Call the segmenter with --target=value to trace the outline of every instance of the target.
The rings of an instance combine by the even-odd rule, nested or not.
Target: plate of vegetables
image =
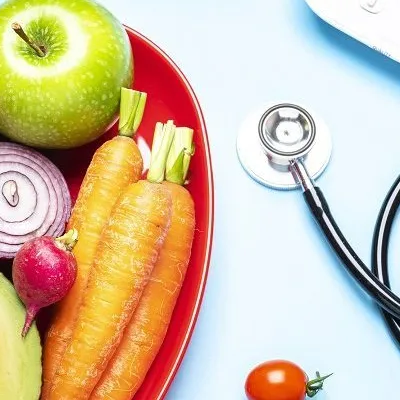
[[[120,24],[109,12],[90,0],[81,0],[71,3],[59,0],[56,5],[38,1],[38,15],[22,11],[10,20],[10,48],[36,66],[47,62],[39,78],[32,77],[33,72],[18,65],[9,76],[9,82],[13,83],[13,74],[30,73],[28,78],[41,88],[40,99],[57,96],[58,102],[48,104],[49,110],[61,110],[48,119],[44,113],[36,126],[38,108],[33,108],[30,127],[22,121],[10,123],[4,113],[0,112],[0,129],[3,134],[0,144],[0,251],[2,272],[14,286],[5,288],[3,302],[0,278],[0,311],[14,289],[13,306],[4,306],[13,329],[2,334],[12,336],[21,358],[12,363],[0,360],[0,369],[15,375],[15,386],[8,388],[0,379],[0,397],[21,392],[26,400],[35,399],[162,399],[166,394],[183,358],[196,322],[206,282],[211,252],[213,228],[213,177],[206,127],[199,103],[189,83],[177,66],[160,48],[138,32]],[[83,61],[78,65],[71,52],[67,63],[52,69],[52,48],[53,42],[47,41],[39,24],[50,22],[59,30],[67,23],[75,28],[74,39],[86,40],[87,49],[104,34],[111,46],[123,46],[115,56],[94,54],[103,69],[90,69]],[[84,86],[70,77],[62,87],[47,86],[46,79],[63,79],[64,74],[74,73],[74,68],[80,68],[76,80],[84,73],[93,86]],[[14,107],[29,113],[29,106],[14,96],[1,104],[5,109],[14,101]],[[10,0],[1,12],[0,31],[6,17],[22,0]],[[71,129],[58,129],[65,115],[72,119],[76,113],[78,118]],[[69,101],[72,93],[81,105],[64,110],[62,100]],[[34,366],[30,378],[20,376],[19,365]],[[90,31],[90,15],[97,20]],[[64,57],[56,54],[54,65]],[[62,76],[52,77],[63,68]],[[28,134],[20,135],[24,126]],[[57,117],[61,122],[54,128]],[[4,65],[0,57],[0,71]]]

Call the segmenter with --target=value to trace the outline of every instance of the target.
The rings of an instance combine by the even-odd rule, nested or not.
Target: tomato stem
[[[328,378],[333,375],[333,373],[323,376],[322,377],[318,371],[316,373],[316,378],[307,382],[306,389],[307,396],[311,398],[315,396],[319,391],[323,389],[324,381]]]

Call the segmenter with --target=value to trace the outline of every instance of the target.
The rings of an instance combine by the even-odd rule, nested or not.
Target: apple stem
[[[11,24],[12,28],[18,35],[22,39],[36,52],[39,57],[44,57],[46,54],[43,48],[34,42],[28,37],[23,29],[19,23],[15,22]]]

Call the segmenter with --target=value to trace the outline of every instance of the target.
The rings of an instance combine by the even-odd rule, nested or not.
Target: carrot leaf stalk
[[[185,127],[176,127],[175,133],[171,147],[166,162],[166,179],[167,181],[181,185],[185,184],[191,158],[194,154],[193,129]]]
[[[136,134],[142,120],[143,115],[147,98],[147,94],[146,93],[122,87],[121,89],[120,112],[120,116],[118,129],[121,136],[126,136],[131,137]]]
[[[147,176],[147,180],[151,182],[157,183],[161,183],[163,181],[165,176],[166,160],[172,144],[176,129],[176,127],[172,120],[168,120],[166,124],[159,122],[156,123],[153,139],[150,164],[149,170]]]

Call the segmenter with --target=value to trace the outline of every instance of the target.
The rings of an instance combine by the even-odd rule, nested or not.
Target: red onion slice
[[[32,161],[45,166],[49,175],[51,181],[58,182],[54,185],[51,183],[56,192],[57,200],[57,207],[63,209],[63,213],[59,213],[56,215],[56,219],[50,230],[45,234],[52,236],[59,236],[65,229],[65,222],[69,217],[71,210],[71,199],[67,184],[63,176],[55,165],[48,159],[43,157],[43,155],[33,149],[29,149],[29,151],[24,154],[25,157]],[[0,143],[0,154],[20,154],[20,145],[10,142]]]
[[[50,224],[54,223],[55,212],[48,213],[50,205],[50,196],[49,189],[42,175],[29,166],[16,162],[3,161],[4,157],[3,155],[0,159],[0,186],[2,189],[0,192],[0,241],[7,241],[7,238],[13,238],[9,235],[24,235],[37,230],[43,231],[43,222]],[[11,194],[7,187],[15,187],[15,192],[18,200],[13,203]]]
[[[4,229],[3,225],[7,223],[18,223],[24,221],[33,214],[37,204],[36,192],[35,187],[31,181],[24,175],[17,171],[6,170],[4,173],[1,169],[5,167],[0,164],[0,191],[3,197],[2,201],[4,202],[4,200],[8,203],[8,207],[0,207],[0,237]],[[17,182],[21,181],[19,185],[17,187]],[[21,189],[17,192],[17,188]]]
[[[39,164],[33,161],[29,161],[29,159],[25,157],[18,154],[6,154],[3,149],[0,148],[0,168],[6,161],[18,162],[22,165],[29,164],[34,171],[39,174],[44,181],[47,188],[49,192],[49,204],[56,204],[57,202],[57,207],[62,207],[62,203],[58,201],[56,192],[53,184],[45,169]],[[55,218],[61,219],[61,215],[57,217],[56,207],[52,207],[49,211],[46,220],[48,220],[48,223],[42,225],[52,226],[59,223]],[[38,232],[38,235],[42,235],[48,232],[43,230],[44,228],[42,227],[40,232]],[[19,185],[20,189],[24,189],[24,185]],[[3,240],[0,232],[0,241]],[[1,196],[2,192],[0,188],[0,196]],[[0,187],[1,189],[1,181],[0,179]]]
[[[13,258],[23,243],[35,237],[46,235],[51,236],[59,236],[64,232],[66,223],[70,215],[71,209],[71,197],[65,180],[59,169],[46,157],[33,149],[18,144],[7,142],[0,142],[0,258]]]

